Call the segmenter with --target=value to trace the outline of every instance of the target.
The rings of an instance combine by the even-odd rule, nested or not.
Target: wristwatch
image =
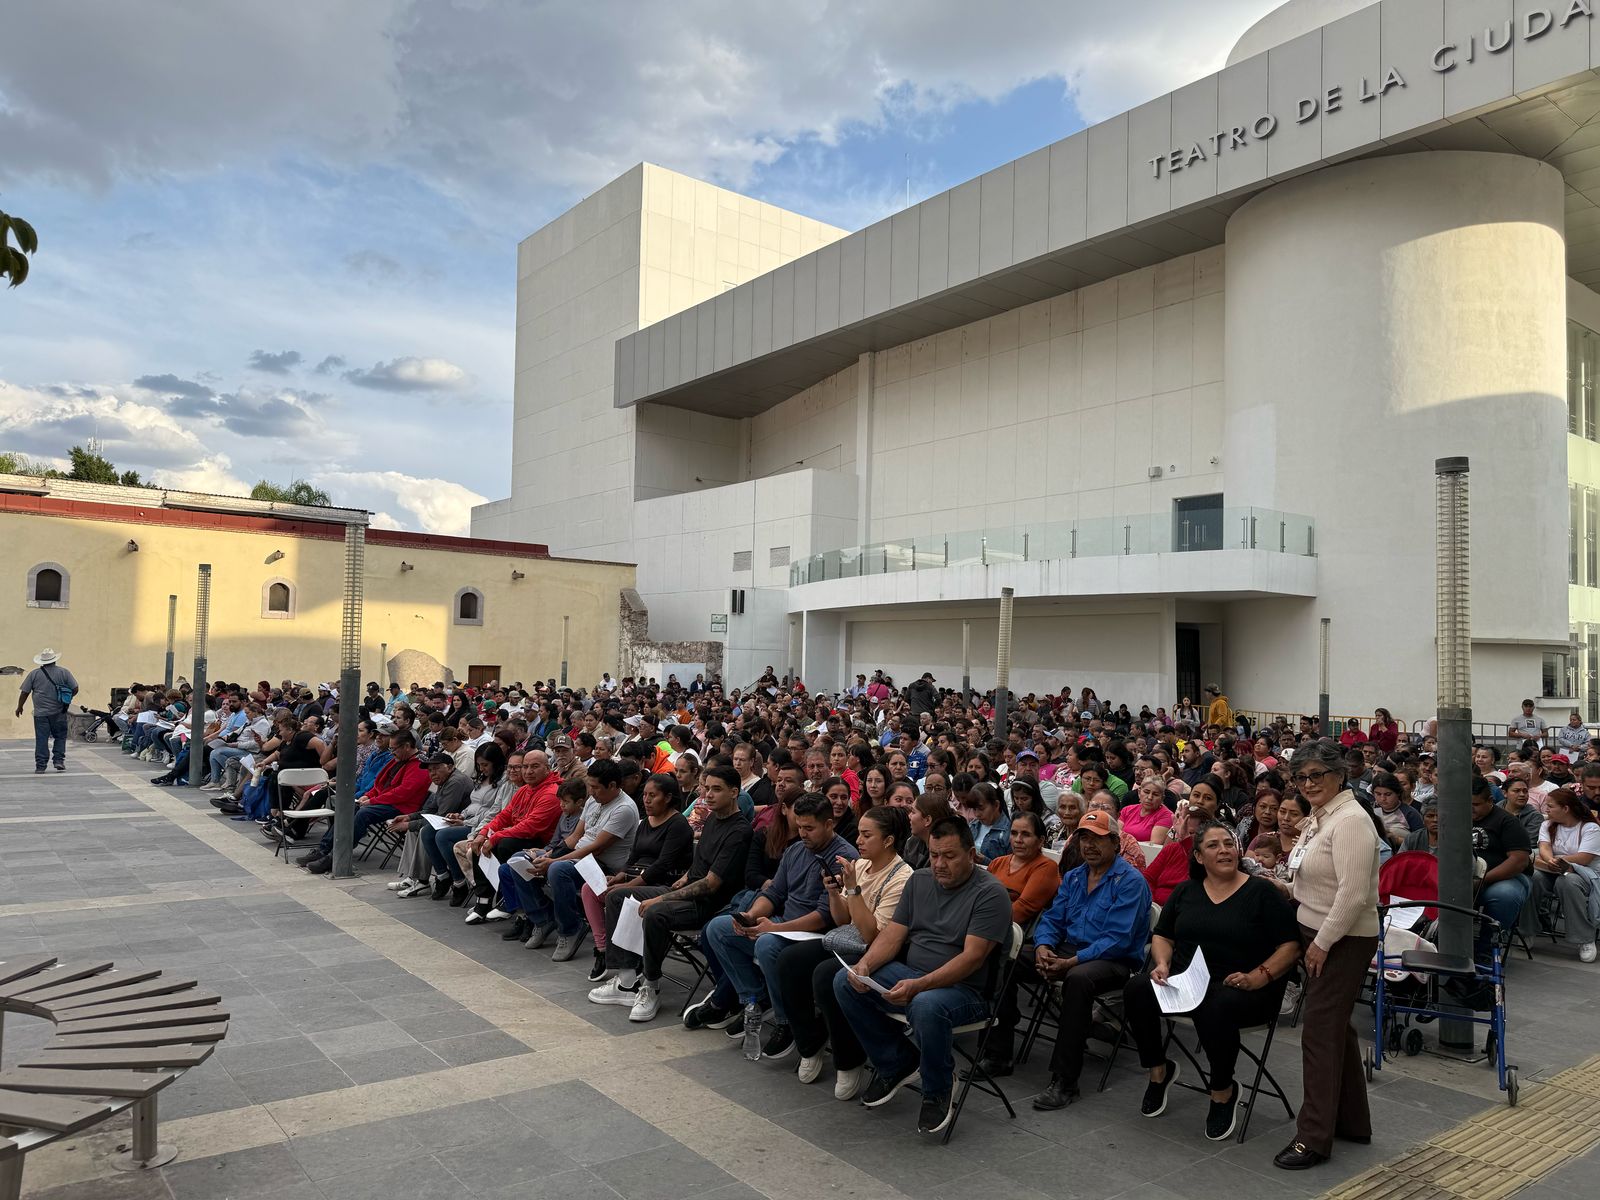
[[[848,897],[859,896],[862,890],[859,886],[847,887],[841,890],[841,896]]]

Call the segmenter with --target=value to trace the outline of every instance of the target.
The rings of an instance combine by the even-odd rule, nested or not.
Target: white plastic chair
[[[277,825],[277,841],[274,852],[274,857],[283,850],[286,863],[288,859],[285,847],[285,840],[287,833],[287,823],[291,818],[288,812],[293,811],[292,819],[313,822],[325,819],[332,819],[335,810],[325,807],[313,809],[280,810]],[[330,781],[327,772],[320,768],[297,768],[279,771],[277,775],[277,785],[289,787],[312,787],[325,785]]]

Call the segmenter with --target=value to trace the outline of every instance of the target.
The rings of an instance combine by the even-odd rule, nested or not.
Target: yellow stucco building
[[[208,677],[233,681],[338,680],[346,523],[366,524],[366,512],[0,474],[0,603],[10,607],[0,622],[0,668],[28,668],[39,649],[52,646],[83,686],[79,701],[100,708],[113,688],[163,679],[170,595],[176,602],[175,674],[192,674],[198,566],[212,567]],[[587,686],[619,665],[620,592],[634,585],[633,564],[556,558],[536,544],[368,529],[366,533],[362,681],[389,682],[386,664],[405,650],[430,655],[463,682],[559,677],[564,647],[571,686]],[[0,738],[31,736],[30,718],[14,719],[14,700],[0,706]],[[12,674],[0,687],[10,695],[19,680]]]

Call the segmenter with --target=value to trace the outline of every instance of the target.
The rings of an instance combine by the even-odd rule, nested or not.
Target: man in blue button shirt
[[[1121,989],[1143,960],[1149,939],[1150,890],[1141,873],[1120,856],[1120,827],[1109,814],[1096,810],[1083,816],[1075,833],[1082,862],[1064,877],[1054,902],[1035,924],[1032,973],[1061,984],[1061,1015],[1051,1065],[1052,1076],[1049,1086],[1032,1100],[1036,1110],[1056,1110],[1075,1102],[1095,996]],[[1003,998],[1000,1020],[992,1044],[1009,1056],[1017,1015],[1015,990]],[[1026,976],[1021,961],[1015,975]]]

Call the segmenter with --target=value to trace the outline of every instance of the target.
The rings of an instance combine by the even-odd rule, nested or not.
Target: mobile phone
[[[753,926],[756,922],[755,918],[750,917],[748,914],[741,912],[736,912],[731,914],[733,922],[740,927],[747,928]]]

